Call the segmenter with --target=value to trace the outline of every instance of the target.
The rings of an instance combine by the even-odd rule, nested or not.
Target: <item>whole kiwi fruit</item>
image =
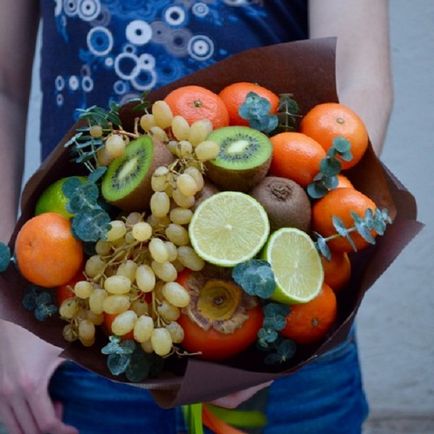
[[[311,205],[308,196],[302,187],[294,181],[285,178],[269,176],[263,179],[250,193],[265,209],[269,218],[271,230],[274,231],[283,227],[294,227],[306,232],[309,230],[311,219]]]

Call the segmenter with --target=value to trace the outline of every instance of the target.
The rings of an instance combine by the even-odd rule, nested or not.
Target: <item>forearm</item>
[[[0,196],[2,199],[2,205],[0,208],[0,241],[6,242],[9,238],[14,226],[16,218],[24,161],[24,148],[26,116],[27,105],[23,106],[17,101],[13,100],[4,94],[0,93]]]
[[[392,105],[393,94],[390,64],[388,6],[387,0],[317,0],[310,0],[310,37],[314,37],[338,36],[337,49],[336,69],[338,94],[341,102],[349,106],[361,116],[366,125],[375,151],[379,155],[382,149]]]

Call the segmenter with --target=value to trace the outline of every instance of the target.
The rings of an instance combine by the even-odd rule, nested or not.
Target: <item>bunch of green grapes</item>
[[[140,125],[145,132],[167,144],[170,151],[181,160],[186,160],[187,166],[196,164],[195,162],[200,164],[206,161],[216,158],[220,150],[219,144],[206,139],[213,129],[211,121],[207,119],[203,119],[193,122],[191,127],[185,118],[179,115],[174,116],[168,104],[164,101],[160,100],[155,102],[152,106],[151,113],[144,114],[140,119]]]

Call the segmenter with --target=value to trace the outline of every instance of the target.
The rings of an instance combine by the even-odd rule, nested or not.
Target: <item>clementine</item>
[[[286,318],[286,326],[281,332],[282,336],[293,340],[299,344],[308,344],[315,343],[324,338],[335,322],[337,315],[337,304],[336,297],[332,289],[328,285],[324,283],[319,294],[314,299],[309,302],[304,304],[292,305],[289,313]]]
[[[203,119],[208,119],[212,122],[214,129],[229,125],[229,116],[227,108],[221,98],[216,94],[203,87],[190,85],[180,87],[171,92],[166,96],[165,101],[170,107],[174,115],[179,115],[185,118],[190,125],[195,121]]]
[[[324,272],[324,282],[330,286],[336,293],[348,284],[351,276],[351,263],[348,254],[345,252],[333,252],[332,256],[330,261],[323,257],[321,258]]]
[[[352,160],[348,161],[341,160],[342,168],[347,169],[354,166],[360,161],[368,146],[368,134],[365,126],[362,120],[355,112],[345,105],[337,103],[324,103],[315,106],[305,115],[301,122],[300,131],[317,141],[327,151],[332,145],[333,139],[339,136],[343,136],[350,142],[351,146]]]
[[[239,115],[239,108],[244,102],[248,93],[253,92],[263,98],[267,99],[271,103],[270,113],[276,113],[279,105],[279,97],[271,91],[257,84],[248,82],[239,82],[226,86],[219,94],[220,98],[222,99],[227,108],[229,115],[230,125],[243,125],[248,126],[250,123]]]
[[[338,176],[337,174],[338,184],[336,188],[354,188],[353,184],[351,182],[346,176],[339,174]]]
[[[15,254],[20,272],[30,282],[43,287],[54,287],[67,284],[83,266],[83,248],[81,242],[74,238],[72,234],[70,220],[56,213],[43,213],[27,221],[19,232],[15,244]]]
[[[270,175],[291,179],[304,187],[311,183],[316,174],[320,171],[320,162],[326,155],[324,149],[314,140],[304,134],[293,132],[282,132],[270,138],[273,146],[273,153],[270,171]]]
[[[368,209],[375,211],[376,207],[375,203],[368,197],[354,188],[339,188],[331,191],[313,205],[312,212],[312,229],[326,238],[337,233],[332,221],[333,216],[339,217],[347,228],[354,226],[354,222],[350,212],[354,212],[362,218]],[[349,252],[353,250],[350,243],[344,237],[338,237],[329,241],[328,245],[332,251],[345,252]],[[352,232],[350,235],[355,245],[358,250],[365,248],[369,244],[356,232]],[[377,235],[372,230],[372,236]]]

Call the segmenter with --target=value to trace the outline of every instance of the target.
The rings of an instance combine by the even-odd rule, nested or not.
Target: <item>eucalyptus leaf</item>
[[[271,343],[276,341],[278,337],[278,334],[276,330],[269,328],[260,328],[258,332],[258,339],[266,343]]]
[[[321,236],[318,236],[318,237],[315,243],[316,246],[321,255],[324,256],[329,262],[331,259],[331,253],[330,249],[327,244],[326,240]]]
[[[322,174],[329,177],[337,175],[341,170],[341,164],[337,159],[326,157],[326,158],[321,160],[320,166],[320,170]]]
[[[95,183],[100,179],[103,177],[107,170],[107,167],[103,166],[99,167],[93,172],[88,176],[89,181],[93,183]]]
[[[328,189],[320,182],[312,182],[314,183],[310,183],[307,187],[307,194],[313,199],[319,199],[323,197],[328,193]]]
[[[131,355],[129,354],[110,354],[107,359],[107,366],[111,373],[116,376],[125,373],[130,363],[131,359]]]
[[[338,185],[339,181],[337,177],[338,176],[324,176],[322,182],[323,186],[329,190],[331,190],[335,189]]]
[[[79,239],[86,242],[97,242],[98,240],[105,239],[107,233],[109,229],[109,225],[111,220],[109,215],[103,210],[99,208],[98,208],[80,213],[75,216],[72,221],[72,230],[74,235]]]
[[[263,260],[254,259],[237,265],[232,271],[232,276],[235,282],[244,289],[244,291],[250,295],[255,296],[255,295],[265,299],[270,297],[273,293],[275,291],[276,285],[274,274],[269,263]]]
[[[140,347],[138,347],[131,356],[130,362],[127,368],[125,373],[128,380],[135,383],[140,382],[148,378],[152,361],[144,352]]]
[[[1,242],[0,243],[0,272],[5,272],[8,267],[11,261],[11,252],[9,246]]]
[[[360,222],[354,223],[357,231],[362,238],[366,241],[371,244],[375,244],[375,240],[370,231],[366,226],[364,222]]]
[[[267,355],[264,360],[265,364],[269,365],[273,365],[280,364],[281,360],[280,356],[276,353],[271,353]]]
[[[96,184],[92,182],[85,182],[87,183],[82,183],[76,188],[74,193],[69,199],[67,206],[67,210],[73,214],[78,214],[85,211],[89,210],[93,210],[97,205],[97,201],[99,196],[99,190]]]
[[[342,159],[342,160],[346,161],[350,161],[354,158],[353,157],[352,153],[348,151],[349,152],[345,152],[340,155]]]
[[[280,356],[281,362],[285,362],[289,360],[294,356],[296,352],[296,347],[297,349],[295,342],[289,339],[283,339],[282,341],[278,343],[277,350],[277,354]]]
[[[75,194],[76,190],[80,187],[82,183],[78,177],[69,177],[63,182],[62,187],[62,191],[65,196],[69,199]]]
[[[351,143],[343,136],[338,136],[333,139],[332,143],[332,147],[340,154],[346,153],[350,151],[351,147]]]
[[[336,216],[333,216],[332,218],[332,222],[335,229],[336,229],[337,233],[343,237],[347,237],[348,231],[348,230],[345,226],[343,220]]]

